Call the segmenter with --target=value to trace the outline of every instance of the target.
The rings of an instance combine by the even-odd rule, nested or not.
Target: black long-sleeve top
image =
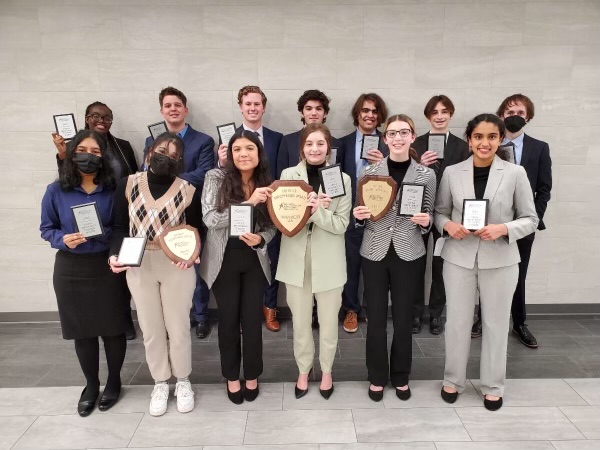
[[[473,167],[474,171],[474,185],[475,195],[476,199],[483,199],[489,176],[491,165],[486,167]]]

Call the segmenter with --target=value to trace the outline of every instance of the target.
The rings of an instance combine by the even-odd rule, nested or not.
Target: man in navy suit
[[[205,175],[207,171],[213,168],[215,164],[214,141],[211,137],[192,128],[185,120],[189,112],[187,108],[187,98],[181,91],[172,87],[166,87],[159,93],[160,112],[166,123],[169,132],[176,134],[184,141],[183,166],[183,173],[178,176],[189,182],[197,188],[196,195],[201,195]],[[208,315],[209,290],[205,282],[197,275],[197,282],[193,297],[193,316],[196,323],[196,336],[201,339],[206,338],[210,331]],[[144,158],[145,163],[147,150],[153,144],[153,139],[150,135],[145,143]],[[201,228],[200,232],[202,241],[206,235],[205,230]]]
[[[306,90],[300,97],[297,102],[297,108],[301,115],[301,121],[304,126],[311,123],[325,123],[327,115],[330,109],[329,105],[330,100],[322,91],[316,90]],[[287,168],[296,166],[299,162],[299,148],[301,129],[293,133],[286,135],[282,138],[280,147],[278,152],[277,169],[277,179],[281,176],[282,171]],[[337,139],[332,138],[332,149],[337,149],[339,152],[340,143]]]
[[[538,230],[546,229],[543,219],[544,214],[551,196],[552,180],[552,164],[548,144],[524,134],[523,129],[527,123],[533,119],[535,111],[533,102],[526,96],[522,94],[514,94],[504,99],[497,111],[497,115],[504,120],[506,127],[506,136],[501,145],[509,145],[514,148],[515,163],[524,167],[526,172],[533,192],[536,211],[539,219]],[[521,261],[519,265],[519,278],[512,302],[511,311],[513,322],[513,332],[518,336],[521,343],[530,348],[538,348],[538,342],[526,325],[526,278],[535,232],[517,241]],[[481,336],[481,317],[473,326],[472,337]]]
[[[356,205],[356,193],[357,179],[367,165],[382,160],[388,151],[381,138],[379,144],[379,150],[371,150],[367,160],[361,159],[361,150],[363,135],[382,135],[377,128],[386,121],[388,114],[386,104],[380,96],[374,93],[367,93],[359,96],[354,105],[351,112],[356,130],[340,139],[341,144],[338,156],[342,171],[350,175],[352,186],[352,203]],[[361,267],[361,258],[360,251],[364,227],[355,227],[355,222],[352,216],[345,236],[347,267],[347,282],[342,293],[342,308],[344,312],[344,320],[343,327],[346,332],[352,333],[358,331],[358,315],[361,311],[361,303],[358,297],[358,291]]]
[[[270,173],[273,180],[277,179],[277,165],[278,151],[283,137],[281,133],[271,130],[263,126],[262,119],[266,110],[267,98],[263,91],[257,86],[245,86],[238,91],[238,104],[243,117],[243,124],[238,129],[243,129],[257,133],[259,139],[263,145],[269,164]],[[280,325],[276,315],[277,296],[279,284],[275,279],[280,247],[281,235],[278,231],[275,236],[267,245],[271,268],[271,277],[272,281],[265,291],[263,312],[265,316],[265,326],[269,331],[280,331]],[[219,150],[219,162],[221,166],[226,159],[226,149],[221,146]]]

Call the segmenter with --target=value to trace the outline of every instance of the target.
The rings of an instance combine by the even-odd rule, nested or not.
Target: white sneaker
[[[185,413],[189,412],[193,410],[195,404],[194,399],[194,393],[190,381],[179,381],[176,383],[175,392],[174,394],[177,398],[177,408],[180,413]]]
[[[149,407],[149,411],[150,415],[155,416],[161,416],[166,412],[167,408],[168,399],[169,393],[169,385],[166,383],[160,383],[155,385],[151,395],[151,399]]]

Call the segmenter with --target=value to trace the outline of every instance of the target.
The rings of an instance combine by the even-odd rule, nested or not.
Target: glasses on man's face
[[[388,139],[393,139],[398,135],[403,138],[405,138],[411,135],[412,134],[412,130],[408,129],[404,129],[400,130],[388,130],[384,133]]]
[[[113,122],[113,118],[111,115],[101,116],[100,114],[94,113],[87,116],[86,115],[86,120],[87,118],[91,118],[93,122],[99,122],[101,121],[107,124],[111,124]]]

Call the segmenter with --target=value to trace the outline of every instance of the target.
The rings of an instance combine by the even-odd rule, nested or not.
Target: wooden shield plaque
[[[199,234],[197,229],[187,225],[181,225],[165,230],[159,237],[159,241],[162,249],[170,260],[174,262],[183,262],[190,268],[199,255],[201,243]]]
[[[273,191],[271,196],[267,202],[268,211],[272,221],[279,231],[289,237],[291,237],[298,233],[304,226],[310,217],[310,207],[307,206],[308,194],[314,190],[303,180],[277,180],[269,186]]]
[[[370,220],[376,221],[382,218],[389,210],[392,206],[395,200],[397,192],[397,184],[391,176],[385,176],[367,175],[359,180],[357,189],[358,193],[358,205],[367,206],[372,214]]]

